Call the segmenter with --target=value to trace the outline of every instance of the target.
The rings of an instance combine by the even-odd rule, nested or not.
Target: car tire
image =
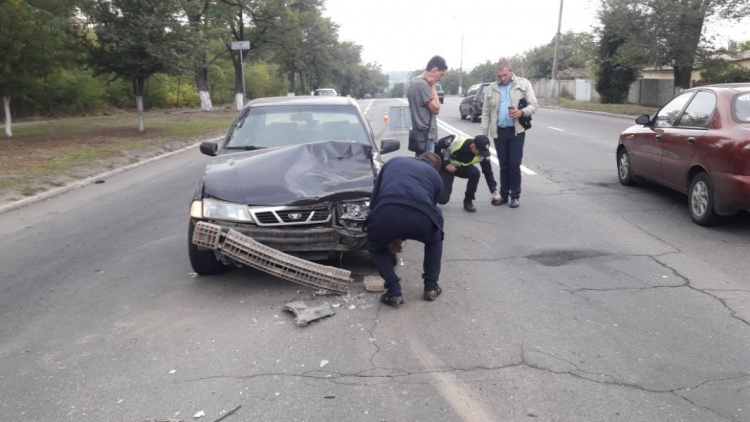
[[[703,226],[708,226],[717,222],[720,218],[715,211],[714,202],[714,190],[712,182],[708,174],[704,172],[702,172],[695,175],[691,181],[688,193],[688,203],[690,215],[693,221],[697,224]]]
[[[444,99],[440,98],[439,101],[440,104],[443,104],[444,103]]]
[[[632,186],[637,184],[632,173],[632,168],[629,155],[626,149],[624,147],[618,151],[617,158],[617,168],[618,178],[621,184],[628,186]]]
[[[188,249],[190,262],[193,269],[198,275],[215,275],[223,273],[228,268],[225,264],[217,259],[214,251],[208,250],[201,250],[194,244],[192,242],[193,233],[195,229],[195,222],[191,220],[189,224],[188,237]]]
[[[478,113],[476,113],[472,112],[471,117],[471,122],[477,123],[480,119],[480,117]]]
[[[466,113],[465,115],[460,109],[459,112],[461,120],[465,120],[467,117]]]

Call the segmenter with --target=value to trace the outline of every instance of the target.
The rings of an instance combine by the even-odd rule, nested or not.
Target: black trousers
[[[443,236],[442,229],[436,226],[429,217],[422,212],[412,208],[395,205],[384,205],[369,216],[367,228],[368,247],[371,257],[380,275],[385,281],[385,285],[390,295],[401,295],[401,289],[400,280],[396,274],[393,265],[390,252],[387,247],[393,240],[415,240],[424,244],[423,273],[423,278],[425,290],[434,290],[438,284],[442,256]]]
[[[463,178],[468,180],[465,194],[464,201],[474,201],[481,173],[475,165],[458,167],[454,173],[443,170],[439,171],[443,182],[443,188],[437,202],[442,205],[448,203],[452,192],[453,182],[455,177]]]

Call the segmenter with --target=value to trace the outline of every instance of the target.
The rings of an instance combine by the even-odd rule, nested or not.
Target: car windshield
[[[229,149],[253,149],[295,145],[321,141],[352,141],[364,144],[370,144],[364,124],[360,120],[355,109],[349,106],[331,105],[302,105],[292,106],[269,106],[251,107],[240,117],[234,127],[226,146]]]
[[[745,93],[735,97],[733,109],[734,116],[737,121],[741,123],[750,123],[750,93]]]
[[[315,95],[322,96],[336,96],[336,94],[334,90],[330,89],[320,89],[315,92]]]

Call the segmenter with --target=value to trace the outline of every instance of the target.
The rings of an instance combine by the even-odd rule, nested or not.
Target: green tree
[[[405,97],[406,91],[406,84],[402,82],[398,82],[393,85],[385,94],[388,98],[401,98]]]
[[[703,61],[703,70],[701,70],[701,80],[710,83],[723,83],[750,82],[750,68],[746,68],[722,59],[711,59]]]
[[[558,59],[558,70],[573,70],[584,71],[594,63],[596,50],[596,44],[591,33],[578,33],[570,31],[561,35]],[[515,69],[523,69],[523,73],[530,78],[551,78],[554,58],[555,41],[554,39],[547,44],[533,48],[525,53],[521,63],[513,63]]]
[[[492,62],[488,60],[487,61],[473,68],[469,74],[472,81],[477,81],[474,83],[485,82],[492,82],[497,80],[497,77],[495,73],[495,66],[496,62]],[[512,62],[511,62],[515,69],[517,68],[517,64]]]
[[[5,119],[5,132],[8,137],[12,136],[11,123],[11,109],[10,105],[12,96],[23,95],[25,91],[32,90],[38,85],[38,81],[58,69],[60,63],[65,59],[63,54],[69,41],[68,32],[73,29],[71,20],[72,10],[68,2],[30,2],[19,0],[2,0],[0,4],[0,73],[0,96],[3,100]]]
[[[598,17],[603,26],[597,31],[600,39],[598,47],[596,89],[600,95],[602,103],[619,104],[626,102],[631,84],[636,80],[639,72],[639,64],[645,60],[644,52],[650,50],[640,47],[646,45],[648,37],[643,29],[639,30],[638,26],[642,19],[643,9],[624,4],[618,0],[604,0]]]
[[[621,31],[616,33],[624,42],[618,47],[616,55],[620,57],[619,62],[624,63],[645,57],[640,61],[640,65],[669,66],[673,68],[675,90],[688,89],[692,83],[690,79],[694,64],[701,54],[702,42],[707,45],[707,40],[702,39],[703,26],[708,18],[713,17],[728,19],[738,19],[750,14],[750,4],[745,0],[643,0],[636,2],[629,0],[602,0],[602,10],[629,10],[637,19],[629,29],[626,24],[613,27]],[[636,28],[636,34],[625,33],[631,28]],[[647,42],[641,41],[647,36]]]
[[[84,10],[95,23],[96,42],[91,45],[91,64],[101,73],[111,73],[132,83],[138,114],[138,133],[145,133],[143,117],[143,99],[146,80],[157,73],[180,74],[182,70],[180,65],[185,57],[189,57],[193,54],[192,45],[178,18],[180,11],[180,4],[174,0],[101,0],[88,2]]]

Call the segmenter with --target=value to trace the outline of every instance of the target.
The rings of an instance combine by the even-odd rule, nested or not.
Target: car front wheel
[[[464,111],[459,110],[461,120],[465,120],[467,117],[467,115],[462,112]]]
[[[188,249],[190,262],[193,269],[198,275],[214,275],[222,273],[226,270],[227,266],[216,258],[214,251],[208,250],[200,250],[192,241],[195,225],[195,221],[190,221],[188,235]]]
[[[628,186],[637,184],[632,175],[632,170],[629,155],[626,149],[623,148],[618,152],[617,161],[618,178],[621,184]]]
[[[706,173],[702,172],[694,176],[691,182],[688,194],[688,199],[689,209],[691,217],[696,224],[703,226],[707,226],[716,222],[719,218],[714,209],[714,191],[711,179]]]

